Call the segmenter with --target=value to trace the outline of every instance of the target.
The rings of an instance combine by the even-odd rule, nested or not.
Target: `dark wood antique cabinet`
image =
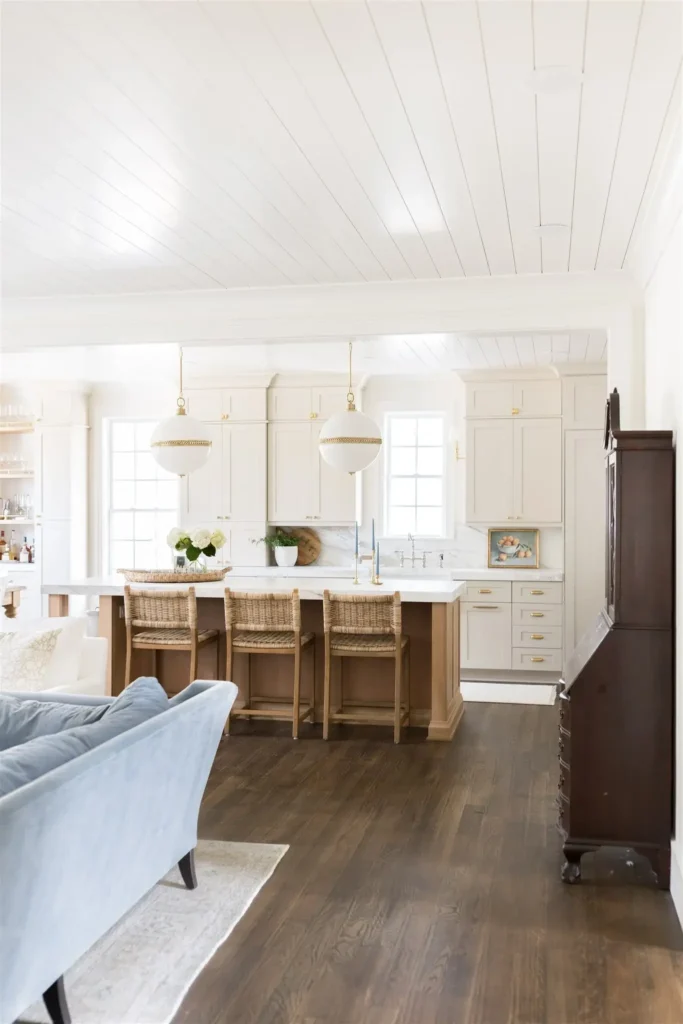
[[[606,603],[599,617],[568,659],[560,699],[559,781],[558,786],[559,826],[564,842],[563,881],[579,881],[581,855],[604,846],[631,848],[649,858],[661,888],[669,888],[670,846],[673,819],[674,507],[674,439],[670,431],[622,431],[619,422],[619,396],[615,390],[608,399],[605,436],[607,485]]]

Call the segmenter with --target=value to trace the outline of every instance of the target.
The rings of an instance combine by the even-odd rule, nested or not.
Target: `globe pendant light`
[[[209,457],[212,443],[206,425],[186,414],[182,380],[183,356],[181,347],[180,352],[180,386],[176,414],[158,424],[151,436],[151,453],[158,464],[168,471],[183,477],[201,467]]]
[[[349,342],[349,390],[347,396],[347,410],[333,416],[324,424],[319,437],[319,448],[322,458],[335,469],[353,474],[366,468],[375,460],[381,448],[382,440],[379,428],[371,418],[356,410],[354,395],[352,389],[352,342]]]

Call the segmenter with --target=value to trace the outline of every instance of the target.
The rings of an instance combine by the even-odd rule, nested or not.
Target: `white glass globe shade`
[[[344,472],[353,473],[361,471],[366,468],[376,459],[382,444],[381,434],[378,426],[371,418],[358,411],[350,409],[334,416],[325,423],[319,435],[319,448],[322,458],[334,468]]]
[[[151,452],[158,464],[168,471],[182,477],[201,467],[207,460],[211,451],[211,441],[206,425],[182,413],[164,420],[157,425],[151,437]]]

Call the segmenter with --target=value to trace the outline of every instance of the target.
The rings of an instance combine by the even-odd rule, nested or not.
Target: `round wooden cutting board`
[[[321,541],[317,533],[312,529],[304,527],[293,528],[288,531],[291,535],[297,538],[298,544],[298,556],[296,565],[303,566],[313,564],[319,556],[321,549]]]

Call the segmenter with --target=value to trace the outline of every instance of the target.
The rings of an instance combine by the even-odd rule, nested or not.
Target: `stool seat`
[[[331,639],[331,651],[334,655],[337,651],[348,653],[353,652],[363,653],[382,652],[392,653],[396,651],[396,640],[393,635],[349,634],[333,633]],[[401,636],[400,641],[401,650],[408,645],[408,636]]]
[[[259,647],[271,649],[293,649],[296,643],[294,631],[250,631],[238,633],[233,637],[232,644],[234,648],[252,648]],[[314,640],[314,634],[310,632],[300,634],[300,642],[302,647]]]
[[[143,630],[133,634],[133,647],[139,643],[161,645],[175,645],[184,644],[190,647],[192,643],[192,631],[188,628],[176,628],[170,627],[147,630]],[[218,636],[218,630],[198,630],[197,635],[197,643],[204,643]]]

